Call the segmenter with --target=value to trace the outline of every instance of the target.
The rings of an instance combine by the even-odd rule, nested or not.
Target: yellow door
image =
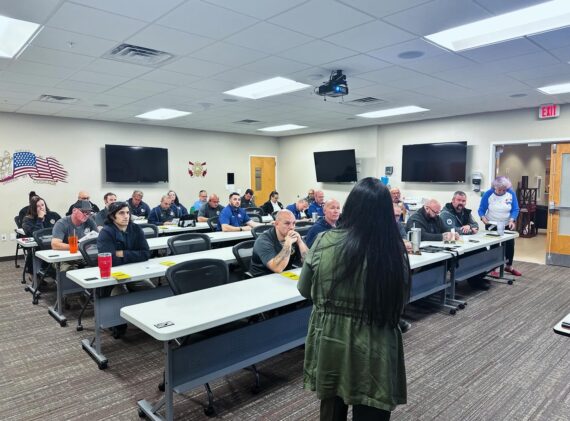
[[[551,151],[549,210],[548,222],[546,262],[548,264],[570,267],[570,143],[563,144],[553,144]]]
[[[268,200],[270,193],[276,189],[275,182],[275,177],[276,161],[275,157],[250,156],[250,174],[251,188],[254,192],[255,203],[257,207],[260,207]]]

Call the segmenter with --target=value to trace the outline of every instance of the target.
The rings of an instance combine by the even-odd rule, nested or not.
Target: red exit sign
[[[556,104],[544,104],[539,107],[539,119],[544,119],[555,118],[559,116],[560,114],[560,106]]]

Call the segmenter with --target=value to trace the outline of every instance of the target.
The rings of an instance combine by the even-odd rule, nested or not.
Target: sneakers
[[[512,275],[517,276],[521,276],[522,274],[521,272],[517,270],[512,267],[505,267],[505,271],[512,274]]]

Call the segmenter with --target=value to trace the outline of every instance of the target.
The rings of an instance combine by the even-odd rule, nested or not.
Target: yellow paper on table
[[[297,281],[299,280],[299,275],[296,274],[292,272],[282,272],[281,275],[290,279]]]
[[[169,267],[175,265],[176,263],[172,261],[164,261],[159,263],[162,265],[167,266]]]
[[[117,280],[123,280],[131,278],[131,276],[125,273],[121,272],[112,272],[111,275],[111,277],[115,278]]]

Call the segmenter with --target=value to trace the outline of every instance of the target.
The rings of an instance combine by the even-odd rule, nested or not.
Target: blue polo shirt
[[[315,240],[319,233],[329,230],[333,228],[323,217],[314,224],[308,232],[305,237],[305,244],[310,248]]]
[[[246,208],[235,208],[228,204],[220,213],[217,227],[217,231],[222,231],[221,225],[226,224],[236,227],[240,227],[246,224],[250,219],[246,212]]]
[[[302,214],[298,209],[297,211],[296,204],[294,203],[292,204],[287,206],[286,209],[292,212],[297,220],[302,219],[304,215],[302,215]],[[302,213],[304,214],[304,212]]]
[[[307,213],[308,212],[309,217],[312,217],[312,214],[316,212],[320,217],[324,217],[324,202],[322,205],[316,204],[318,203],[314,202],[309,206]]]

